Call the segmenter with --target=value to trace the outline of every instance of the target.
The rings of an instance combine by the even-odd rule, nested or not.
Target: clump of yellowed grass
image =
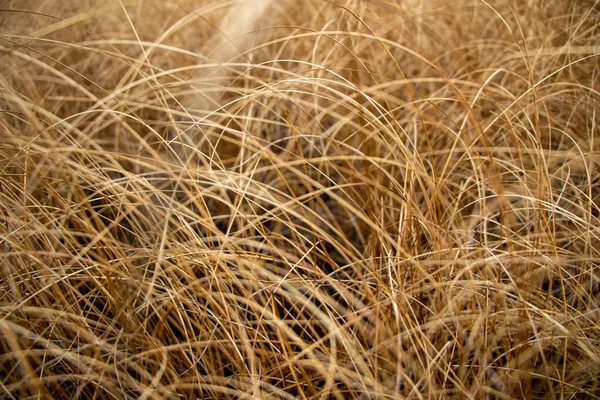
[[[2,398],[227,398],[304,399],[591,398],[600,396],[600,232],[599,115],[599,8],[594,2],[494,1],[267,1],[160,1],[52,2],[5,2],[0,13],[0,266],[0,389]]]

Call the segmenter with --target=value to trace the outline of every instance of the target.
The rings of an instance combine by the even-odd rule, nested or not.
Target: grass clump
[[[600,397],[600,225],[598,7],[594,2],[500,1],[283,1],[148,1],[68,2],[4,2],[0,16],[0,398],[205,398],[319,399],[590,398]]]

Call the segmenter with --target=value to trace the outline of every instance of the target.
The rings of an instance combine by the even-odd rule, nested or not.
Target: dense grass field
[[[0,399],[586,399],[600,397],[600,2],[592,0],[106,0],[0,1]]]

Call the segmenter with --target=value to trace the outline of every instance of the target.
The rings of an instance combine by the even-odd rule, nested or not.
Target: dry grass
[[[0,33],[0,398],[162,399],[197,398],[318,399],[500,399],[519,398],[580,399],[600,397],[600,78],[600,9],[598,1],[491,0],[271,1],[146,0],[76,1],[1,1]]]

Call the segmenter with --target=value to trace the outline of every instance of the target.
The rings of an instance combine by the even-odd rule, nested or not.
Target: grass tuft
[[[572,399],[600,397],[600,65],[600,10],[595,2],[463,0],[451,1],[205,1],[113,0],[105,2],[3,1],[0,15],[0,398],[165,399],[191,398],[222,399]]]

